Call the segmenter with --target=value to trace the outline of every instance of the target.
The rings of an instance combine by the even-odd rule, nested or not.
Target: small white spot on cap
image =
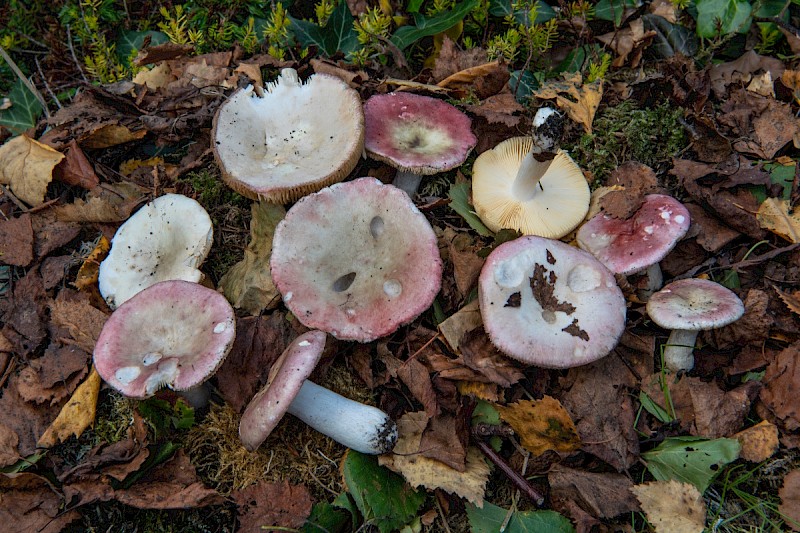
[[[654,230],[654,228],[651,224],[650,226],[646,226],[643,228],[644,232],[648,234],[649,235],[653,234]]]
[[[675,221],[680,224],[681,224],[684,222],[685,218],[683,215],[678,215],[675,217]]]
[[[292,299],[293,295],[292,291],[288,292],[284,295],[284,302],[288,302]]]
[[[160,361],[163,356],[162,354],[156,352],[152,352],[144,355],[142,362],[144,366],[150,366]]]
[[[311,343],[309,341],[305,340],[300,342],[299,341],[298,346],[304,347],[309,346],[310,346]]]
[[[665,210],[663,210],[660,215],[662,219],[667,220],[669,220],[671,216],[671,211]]]
[[[384,282],[383,287],[384,292],[390,297],[394,298],[399,296],[402,292],[402,285],[399,281],[394,279],[391,279]]]
[[[588,265],[576,265],[569,273],[567,277],[567,286],[574,292],[587,292],[598,288],[601,284],[602,280],[602,276],[600,271],[593,267]]]
[[[115,376],[118,381],[124,384],[129,384],[133,381],[140,375],[141,371],[140,367],[131,366],[125,367],[119,369],[115,372]]]
[[[225,322],[219,322],[214,328],[214,333],[217,334],[224,332],[227,328],[227,326]]]

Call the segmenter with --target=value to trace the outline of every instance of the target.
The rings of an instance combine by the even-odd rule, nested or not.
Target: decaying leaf
[[[783,484],[779,492],[781,503],[779,507],[779,512],[787,518],[787,525],[794,531],[800,530],[800,470],[793,470],[784,477]]]
[[[25,213],[17,217],[0,220],[0,263],[11,265],[24,267],[29,265],[34,260],[34,236],[30,214]]]
[[[770,231],[794,243],[800,242],[800,209],[796,209],[792,210],[788,200],[784,200],[776,198],[767,198],[761,205],[758,210],[757,219],[761,227]]]
[[[72,203],[54,208],[59,220],[65,221],[106,223],[121,222],[127,220],[133,210],[144,198],[144,192],[142,188],[129,181],[124,181],[116,184],[105,184],[101,187],[97,187],[88,195],[86,201],[79,198]]]
[[[797,315],[800,315],[800,291],[789,292],[787,291],[783,291],[778,288],[774,286],[773,287],[776,291],[781,299],[784,303],[791,311]]]
[[[106,148],[133,141],[142,139],[147,134],[147,130],[143,129],[135,131],[130,130],[128,127],[120,124],[107,124],[93,131],[84,137],[80,139],[80,144],[84,147],[90,149],[97,149]]]
[[[773,424],[768,421],[764,420],[754,426],[741,431],[733,436],[739,441],[742,447],[740,453],[740,457],[751,462],[758,463],[766,460],[772,456],[779,448],[778,428]]]
[[[612,64],[615,67],[622,67],[631,55],[630,67],[635,68],[641,60],[643,50],[650,42],[657,33],[653,30],[645,31],[643,19],[639,18],[631,22],[626,28],[598,36],[597,39],[612,48],[617,55]]]
[[[489,474],[489,468],[480,452],[471,446],[467,451],[466,468],[464,472],[460,472],[440,462],[423,456],[419,453],[422,433],[427,423],[427,415],[423,412],[414,412],[403,415],[397,422],[399,437],[393,452],[379,457],[379,463],[403,475],[411,485],[417,487],[421,485],[429,489],[439,488],[464,498],[482,508],[485,487]]]
[[[74,283],[79,290],[84,291],[96,286],[98,281],[99,269],[100,263],[104,260],[108,253],[110,248],[110,241],[104,236],[100,236],[97,243],[92,251],[85,259],[79,270]]]
[[[93,367],[88,377],[76,390],[69,401],[65,404],[58,416],[37,442],[38,446],[47,448],[64,441],[71,436],[80,436],[84,430],[93,424],[96,411],[97,399],[102,379]]]
[[[48,146],[30,138],[25,135],[20,135],[5,143],[0,149],[0,183],[9,186],[11,190],[19,199],[32,206],[43,204],[48,184],[53,180],[53,171],[56,165],[64,159],[64,155]]]
[[[544,396],[542,400],[534,401],[523,400],[506,406],[495,405],[501,416],[514,430],[520,438],[522,446],[535,455],[540,455],[549,450],[553,450],[562,453],[570,453],[580,448],[581,444],[575,425],[570,416],[559,401],[549,396]]]
[[[697,488],[690,484],[670,480],[668,481],[655,481],[634,486],[630,489],[636,496],[649,521],[658,533],[701,533],[705,528],[706,507],[701,495]]]
[[[760,399],[781,422],[785,428],[793,431],[800,428],[800,414],[797,409],[797,390],[800,390],[800,343],[796,342],[781,351],[767,367],[763,380],[764,387],[760,393]]]
[[[555,99],[557,107],[566,110],[571,119],[583,125],[585,131],[591,134],[593,120],[602,98],[603,90],[601,81],[584,84],[582,75],[578,72],[571,74],[563,74],[563,81],[552,81],[547,83],[539,89],[532,93],[537,97],[543,99]]]
[[[233,498],[239,509],[238,515],[241,533],[256,533],[263,530],[269,526],[279,526],[285,528],[300,528],[311,512],[313,501],[307,488],[302,485],[292,485],[285,481],[281,483],[272,483],[264,481],[260,481],[252,486],[233,492]]]
[[[636,500],[630,490],[634,485],[628,475],[605,472],[601,473],[569,468],[561,465],[555,465],[549,472],[547,476],[551,491],[550,495],[554,502],[569,508],[568,502],[572,502],[585,512],[596,518],[612,518],[623,513],[639,511],[639,507]]]
[[[459,342],[466,332],[473,330],[482,324],[482,321],[477,298],[460,309],[455,313],[439,324],[438,328],[444,337],[447,343],[454,352],[458,352]]]

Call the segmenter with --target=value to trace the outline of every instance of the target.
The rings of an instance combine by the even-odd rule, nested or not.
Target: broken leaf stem
[[[517,472],[500,456],[496,453],[492,447],[473,433],[471,437],[473,441],[483,454],[491,460],[526,496],[538,506],[544,505],[544,498],[537,490],[533,488],[525,478]]]

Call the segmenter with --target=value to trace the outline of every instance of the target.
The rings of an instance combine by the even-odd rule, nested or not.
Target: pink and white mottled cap
[[[666,195],[652,194],[646,196],[640,209],[629,219],[619,219],[600,213],[581,226],[575,236],[580,248],[589,252],[614,273],[628,275],[640,272],[662,260],[688,231],[690,224],[690,213],[678,200]]]
[[[739,319],[744,314],[744,305],[737,295],[722,285],[706,279],[694,278],[675,281],[666,285],[649,299],[646,306],[647,312],[651,319],[662,328],[673,330],[704,330],[722,327]]]
[[[179,280],[158,282],[139,292],[117,308],[105,324],[98,338],[94,352],[94,364],[102,379],[126,396],[137,398],[147,398],[164,386],[180,391],[187,390],[208,380],[221,365],[231,348],[235,335],[235,318],[233,309],[223,295],[196,283]]]
[[[312,330],[297,337],[284,351],[271,368],[267,384],[255,395],[246,408],[241,418],[239,430],[240,437],[246,449],[252,451],[258,448],[271,433],[286,413],[295,397],[320,360],[326,343],[326,335],[323,331]]]
[[[610,271],[589,254],[559,241],[533,236],[526,236],[501,244],[487,258],[479,278],[479,303],[485,329],[493,344],[507,355],[528,364],[549,368],[569,368],[589,363],[605,356],[614,348],[625,327],[626,305],[623,295]]]
[[[353,181],[336,184],[303,198],[294,205],[276,228],[270,264],[273,280],[289,310],[307,327],[328,332],[340,339],[368,342],[392,333],[400,326],[410,322],[429,307],[441,286],[442,264],[435,235],[428,221],[403,191],[372,178],[360,178]]]
[[[471,130],[471,121],[469,117],[450,104],[438,99],[404,92],[373,95],[364,103],[365,125],[365,149],[370,156],[402,170],[424,175],[434,174],[454,168],[462,164],[476,144],[477,139]]]

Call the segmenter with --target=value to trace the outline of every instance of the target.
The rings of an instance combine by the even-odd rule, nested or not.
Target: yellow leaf
[[[472,381],[457,381],[457,387],[458,391],[461,396],[473,396],[476,398],[492,402],[500,401],[500,397],[497,384]]]
[[[562,453],[569,453],[580,448],[581,442],[574,424],[570,416],[559,401],[546,395],[542,400],[534,401],[521,401],[505,406],[495,405],[502,419],[510,425],[521,439],[522,446],[535,455],[540,455],[546,451],[551,450]]]
[[[422,456],[419,451],[422,434],[428,419],[426,412],[411,412],[404,415],[397,421],[399,437],[393,452],[379,457],[379,463],[402,475],[413,487],[424,486],[429,489],[439,488],[464,498],[482,508],[486,484],[490,471],[480,451],[473,447],[467,449],[465,472],[460,472],[439,461]]]
[[[790,213],[789,201],[772,198],[768,198],[760,205],[757,215],[757,219],[761,228],[766,229],[794,243],[800,242],[800,209],[796,209],[793,213]]]
[[[638,499],[650,523],[657,533],[701,533],[705,528],[706,509],[701,494],[693,485],[672,480],[667,481],[655,481],[634,486],[630,489]]]
[[[591,133],[593,120],[600,103],[603,94],[602,81],[597,81],[587,84],[583,84],[583,79],[580,73],[563,74],[563,81],[555,81],[549,82],[533,93],[536,97],[544,99],[556,99],[556,105],[567,112],[570,118],[583,125],[586,132]]]
[[[106,257],[110,248],[110,242],[105,236],[101,236],[92,252],[88,256],[81,266],[76,277],[75,286],[82,291],[89,289],[97,284],[100,264]]]
[[[144,129],[133,132],[128,127],[118,124],[107,124],[92,132],[80,140],[81,147],[93,149],[107,148],[132,141],[141,139],[147,134],[147,130]]]
[[[10,186],[11,191],[21,200],[31,206],[37,206],[43,203],[48,185],[52,180],[54,167],[63,159],[64,155],[48,146],[30,138],[24,135],[20,135],[5,143],[0,149],[0,183]]]
[[[171,82],[177,79],[172,73],[167,61],[163,61],[150,69],[144,69],[139,72],[133,77],[132,81],[137,84],[142,85],[146,85],[149,89],[154,90],[164,87]]]
[[[733,437],[737,439],[741,445],[740,457],[748,461],[758,463],[766,460],[772,456],[778,449],[779,445],[778,428],[773,424],[765,420],[758,424],[737,433]]]
[[[148,167],[146,166],[154,167],[158,165],[164,165],[164,158],[156,156],[158,157],[152,157],[145,160],[133,159],[127,160],[120,164],[119,169],[119,173],[129,178],[134,171],[141,167]]]
[[[57,417],[37,442],[37,446],[47,448],[64,441],[71,436],[80,436],[84,430],[93,424],[95,418],[98,395],[102,379],[93,367],[88,377],[75,391],[70,400],[66,403]]]

